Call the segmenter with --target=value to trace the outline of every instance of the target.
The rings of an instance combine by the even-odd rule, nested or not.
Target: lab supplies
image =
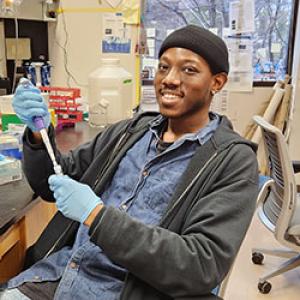
[[[88,77],[88,91],[89,113],[89,123],[91,126],[100,127],[108,125],[124,119],[132,117],[133,100],[132,97],[132,75],[120,65],[120,59],[114,58],[103,58],[101,61],[101,66],[90,74]]]
[[[83,117],[83,113],[80,109],[82,104],[78,102],[81,98],[81,93],[79,88],[55,87],[50,87],[46,86],[44,87],[40,87],[40,90],[48,95],[48,99],[49,107],[54,110],[57,117],[57,126],[62,127],[72,125],[72,126],[77,122],[82,121]]]
[[[17,159],[21,159],[22,157],[22,152],[20,140],[19,136],[15,133],[0,133],[0,154],[13,158]]]
[[[30,63],[28,62],[29,63],[25,63],[24,67],[27,78],[30,80],[33,85],[36,85],[37,79],[35,67]]]
[[[49,63],[45,61],[41,67],[41,82],[42,86],[49,86],[50,84],[50,80],[51,72],[50,74],[51,67]]]
[[[22,179],[22,175],[21,162],[18,160],[6,156],[2,156],[2,158],[0,161],[0,185],[8,183],[14,181]]]
[[[53,149],[50,142],[47,132],[47,129],[44,122],[43,118],[40,116],[34,116],[32,120],[34,124],[36,129],[41,133],[42,139],[53,164],[55,174],[60,175],[62,175],[62,169],[61,167],[56,161]],[[31,89],[29,88],[33,85],[32,84],[29,80],[25,78],[21,78],[20,82],[18,83],[21,85],[26,89],[26,88]]]

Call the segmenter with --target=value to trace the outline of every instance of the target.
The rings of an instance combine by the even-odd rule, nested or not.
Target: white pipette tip
[[[57,165],[54,165],[54,171],[56,175],[63,175],[61,166],[59,164],[55,164]]]

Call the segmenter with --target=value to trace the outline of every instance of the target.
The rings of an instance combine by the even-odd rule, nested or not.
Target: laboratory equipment
[[[49,101],[49,107],[55,110],[55,114],[57,115],[57,120],[58,126],[63,126],[72,124],[73,126],[77,122],[82,121],[83,117],[83,113],[80,109],[81,105],[78,101],[81,97],[80,88],[55,87],[43,86],[39,89],[48,95]]]
[[[4,132],[0,133],[0,155],[8,156],[13,158],[20,159],[22,158],[22,149],[20,141],[21,139],[17,132],[15,133]]]
[[[42,86],[49,86],[50,84],[51,71],[51,67],[49,63],[46,60],[41,67],[41,80]]]
[[[45,128],[45,125],[42,117],[41,116],[37,116],[33,118],[33,122],[34,122],[36,128],[40,133],[42,137],[43,142],[45,146],[53,164],[55,174],[60,175],[62,175],[62,169],[60,165],[56,162],[56,160],[53,149],[50,142],[47,132],[47,128]],[[23,86],[24,88],[28,88],[33,85],[31,84],[30,80],[29,80],[25,78],[21,78],[19,84]]]
[[[133,108],[132,99],[133,90],[132,81],[132,76],[130,73],[120,66],[120,60],[116,58],[103,58],[101,61],[101,67],[91,73],[88,78],[88,92],[89,114],[89,122],[91,126],[105,126],[130,117],[132,116],[132,106]]]
[[[9,157],[4,156],[4,158],[0,160],[0,185],[8,183],[14,181],[22,179],[22,171],[21,164],[20,160],[19,160]]]
[[[17,138],[9,134],[4,133],[0,133],[0,157],[1,155],[0,164],[0,185],[4,184],[21,179],[22,179],[22,171],[21,164],[20,160],[22,155],[19,142]]]
[[[20,6],[23,1],[24,0],[0,0],[0,10],[1,12],[10,14],[11,13],[15,13],[17,7]]]

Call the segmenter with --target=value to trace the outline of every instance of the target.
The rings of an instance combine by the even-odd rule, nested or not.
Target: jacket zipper
[[[116,145],[115,146],[113,151],[104,168],[97,174],[96,179],[93,186],[93,189],[95,189],[95,188],[100,180],[100,179],[102,176],[105,170],[106,172],[107,168],[107,167],[112,160],[112,158],[113,158],[116,151],[119,147],[121,143],[124,139],[126,135],[127,132],[125,132],[120,138]]]
[[[200,176],[204,171],[204,170],[210,163],[219,153],[217,152],[215,152],[205,164],[199,171],[195,177],[181,194],[174,204],[173,204],[167,212],[165,216],[161,222],[160,225],[164,224],[163,223],[167,218],[176,206],[180,203],[182,199],[188,191],[194,184],[198,179]]]
[[[47,258],[55,249],[58,244],[61,240],[62,238],[70,228],[71,226],[74,222],[71,222],[59,237],[53,245],[45,255],[43,258]]]
[[[214,153],[201,169],[199,171],[192,181],[191,182],[181,194],[179,198],[176,201],[170,208],[166,213],[166,214],[160,223],[161,227],[163,224],[163,223],[171,213],[173,210],[180,202],[184,196],[192,186],[197,181],[200,176],[204,171],[204,170],[211,162],[213,160],[223,151],[227,148],[229,152],[231,148],[237,144],[235,143],[234,142],[227,147],[226,147],[221,151],[218,152],[218,151]]]

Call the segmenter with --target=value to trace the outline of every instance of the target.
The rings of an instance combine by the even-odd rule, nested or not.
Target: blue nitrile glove
[[[69,218],[83,223],[87,218],[95,207],[99,204],[104,204],[100,199],[92,190],[88,185],[80,183],[72,179],[66,175],[51,175],[48,180],[50,188],[54,193],[58,210],[62,212],[65,216]]]
[[[33,121],[33,117],[39,116],[43,118],[44,124],[47,129],[50,124],[50,115],[46,104],[43,98],[39,89],[34,86],[30,81],[26,86],[21,84],[19,84],[16,90],[15,94],[13,98],[12,105],[17,115],[23,123],[24,123],[33,131],[39,131],[35,126]]]

